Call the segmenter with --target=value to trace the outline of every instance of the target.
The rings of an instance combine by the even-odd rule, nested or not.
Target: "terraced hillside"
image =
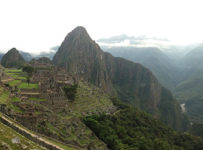
[[[102,90],[90,84],[83,81],[78,82],[78,86],[75,99],[72,101],[67,100],[66,102],[62,101],[62,103],[55,101],[53,106],[52,100],[38,97],[29,97],[28,99],[16,97],[14,93],[21,93],[22,95],[22,90],[34,89],[38,90],[39,86],[38,83],[32,83],[28,86],[26,82],[26,74],[20,70],[9,69],[5,69],[5,72],[14,80],[9,80],[1,87],[0,96],[0,103],[6,104],[6,109],[12,112],[5,112],[12,116],[20,123],[34,132],[37,132],[41,134],[58,140],[65,144],[64,146],[70,145],[75,146],[81,149],[86,149],[90,148],[94,149],[103,150],[107,149],[106,145],[96,137],[94,133],[88,128],[85,125],[81,119],[84,116],[95,114],[110,113],[115,111],[116,109],[112,103],[109,96]],[[22,83],[24,85],[22,88]],[[16,92],[15,87],[17,90]]]
[[[11,149],[16,150],[29,149],[44,150],[47,148],[44,148],[33,142],[24,137],[12,129],[8,127],[0,122],[0,149],[2,150]]]

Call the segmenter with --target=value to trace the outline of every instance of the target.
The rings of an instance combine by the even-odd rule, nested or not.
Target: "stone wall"
[[[6,125],[10,127],[16,131],[17,132],[24,136],[30,140],[44,147],[45,147],[50,150],[63,150],[62,148],[58,148],[55,146],[49,143],[42,140],[36,136],[31,135],[28,131],[27,133],[26,131],[19,128],[12,123],[8,121],[2,117],[0,117],[0,121]]]

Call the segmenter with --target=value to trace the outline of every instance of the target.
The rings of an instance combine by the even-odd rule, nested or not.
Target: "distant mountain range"
[[[140,63],[149,69],[150,69],[160,82],[164,86],[172,90],[174,95],[180,103],[186,103],[187,114],[192,118],[198,119],[194,116],[199,116],[203,115],[202,111],[197,111],[197,106],[195,101],[198,101],[198,105],[201,105],[202,107],[198,106],[198,108],[203,108],[203,102],[201,102],[203,95],[202,93],[203,89],[203,48],[203,44],[198,45],[191,45],[181,50],[177,50],[177,47],[171,47],[171,50],[164,49],[160,49],[153,47],[139,47],[117,46],[102,46],[102,50],[103,49],[108,52],[117,57],[122,57],[132,61]],[[110,37],[108,43],[108,39],[102,40],[98,40],[109,44],[113,43]],[[203,122],[203,119],[199,119],[202,117],[199,117],[198,122]],[[194,119],[190,121],[195,121]],[[180,56],[180,52],[182,53]]]

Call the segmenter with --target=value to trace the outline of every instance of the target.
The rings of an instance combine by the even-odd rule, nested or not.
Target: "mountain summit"
[[[16,48],[13,48],[7,52],[2,58],[1,63],[4,67],[11,68],[17,68],[22,67],[25,62],[25,61],[22,56],[21,56],[19,52]]]
[[[112,92],[112,89],[111,82],[109,79],[106,66],[104,59],[104,54],[97,43],[92,40],[84,27],[77,27],[71,32],[67,35],[65,39],[62,43],[53,59],[53,62],[57,65],[62,67],[66,67],[66,69],[70,72],[71,72],[80,76],[89,82],[93,83],[100,87],[102,87],[107,91]]]
[[[180,107],[169,91],[161,86],[158,81],[150,71],[141,65],[118,57],[114,57],[110,54],[102,51],[97,43],[91,39],[87,32],[85,28],[81,27],[77,27],[67,35],[65,39],[62,43],[52,61],[58,66],[65,67],[68,71],[73,73],[81,78],[102,88],[107,92],[112,95],[119,97],[121,100],[131,104],[136,107],[141,109],[151,114],[155,117],[161,120],[165,123],[172,127],[180,130],[185,128],[183,124],[184,117],[181,113]]]

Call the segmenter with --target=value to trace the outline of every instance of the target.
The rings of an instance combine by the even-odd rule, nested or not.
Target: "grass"
[[[9,86],[13,87],[20,83],[22,81],[18,80],[14,80],[9,82],[8,81]]]
[[[5,71],[7,74],[8,75],[15,79],[20,80],[26,80],[26,73],[22,72],[22,70],[20,69],[5,69]]]
[[[71,109],[75,112],[79,112],[80,115],[82,111],[83,112],[90,112],[94,113],[98,111],[99,110],[104,110],[109,107],[113,105],[108,95],[106,94],[100,89],[94,86],[92,88],[91,85],[87,85],[87,83],[80,82],[78,87],[75,100],[71,103],[70,104]]]
[[[25,82],[21,82],[23,83],[19,84],[18,88],[23,89],[38,89],[38,84],[31,83],[28,85],[29,84]]]
[[[0,103],[3,104],[7,104],[8,102],[9,95],[9,91],[6,91],[4,89],[0,95]]]
[[[19,107],[16,106],[11,103],[10,104],[9,102],[8,107],[15,112],[19,113],[23,113],[23,109],[22,111]]]
[[[15,97],[11,98],[11,101],[14,102],[20,102],[21,100],[21,99],[17,97]]]
[[[34,149],[43,150],[45,149],[39,146],[39,145],[34,143],[28,139],[23,136],[22,136],[12,129],[8,127],[1,123],[0,124],[0,149],[4,148],[3,147],[2,144],[7,145],[8,149],[22,150],[24,146],[24,145],[28,147],[25,149]],[[15,139],[13,138],[19,139],[20,143],[14,143],[13,144],[12,139]],[[6,149],[5,146],[4,149]]]
[[[30,99],[29,97],[29,100],[38,101],[46,101],[46,99],[40,98],[31,97]]]
[[[8,69],[8,68],[4,70],[6,73],[15,73],[22,72],[22,70],[20,69]]]

